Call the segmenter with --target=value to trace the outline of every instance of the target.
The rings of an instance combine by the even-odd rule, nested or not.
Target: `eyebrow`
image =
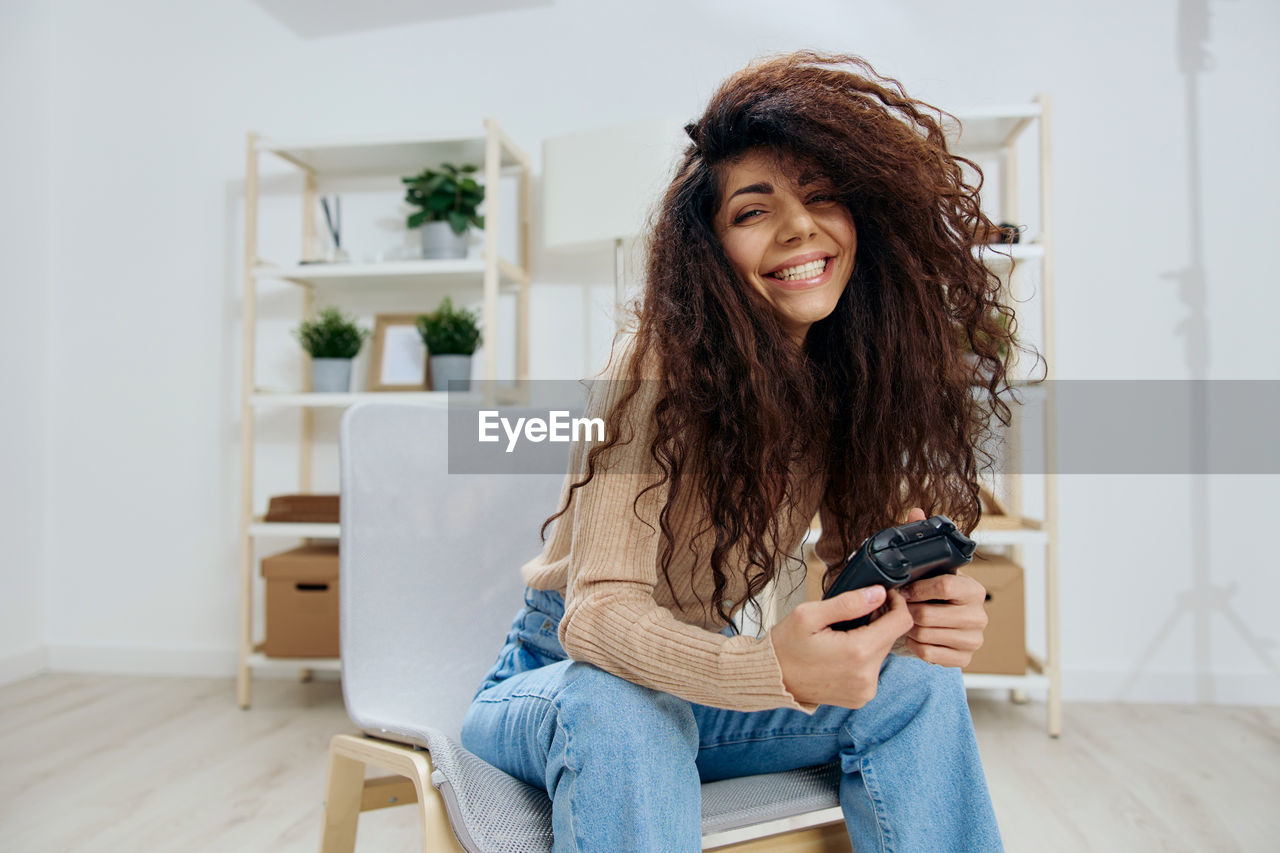
[[[772,194],[774,191],[773,184],[766,182],[758,182],[735,190],[729,197],[730,200],[738,195],[755,193],[768,194]]]
[[[742,187],[734,191],[727,200],[731,200],[739,195],[755,193],[766,194],[771,194],[775,191],[772,184],[768,182],[759,182]],[[806,187],[818,183],[822,180],[822,176],[815,173],[808,173],[801,176],[799,181],[800,187]]]

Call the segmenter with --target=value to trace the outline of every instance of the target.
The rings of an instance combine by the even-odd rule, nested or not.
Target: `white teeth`
[[[771,276],[785,281],[792,281],[808,279],[821,274],[826,269],[827,259],[821,259],[797,266],[785,268],[771,274]]]

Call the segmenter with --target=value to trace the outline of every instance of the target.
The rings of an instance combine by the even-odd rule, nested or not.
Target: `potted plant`
[[[477,171],[477,166],[468,164],[458,167],[445,162],[438,170],[428,168],[416,176],[400,178],[406,187],[405,202],[419,209],[407,217],[407,225],[410,229],[422,227],[423,258],[464,258],[467,253],[467,234],[469,226],[484,229],[484,217],[477,213],[478,206],[484,201],[484,189],[470,176]]]
[[[417,319],[417,327],[429,354],[430,388],[448,391],[450,379],[462,383],[455,390],[470,390],[471,358],[481,339],[477,315],[466,309],[455,309],[450,298],[445,296],[435,313],[420,315]]]
[[[313,319],[305,321],[294,330],[294,334],[304,349],[311,355],[312,389],[317,392],[346,392],[350,390],[351,367],[352,360],[358,353],[370,330],[359,328],[354,318],[346,317],[335,307],[326,307]]]

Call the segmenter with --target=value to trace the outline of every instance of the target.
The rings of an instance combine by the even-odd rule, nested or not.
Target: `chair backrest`
[[[344,698],[350,719],[365,732],[390,736],[429,727],[456,738],[467,706],[500,648],[514,616],[523,603],[519,567],[540,550],[539,526],[556,508],[565,474],[450,474],[447,436],[450,413],[443,407],[372,402],[351,407],[341,420],[339,445],[341,458],[340,627]]]

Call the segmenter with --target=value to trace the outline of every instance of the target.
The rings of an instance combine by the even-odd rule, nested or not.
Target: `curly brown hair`
[[[714,612],[729,622],[724,593],[730,571],[743,577],[753,598],[781,566],[779,520],[799,478],[816,471],[828,478],[822,507],[846,553],[876,530],[902,521],[911,506],[948,514],[967,532],[980,520],[978,473],[993,461],[981,450],[996,417],[1007,426],[1010,410],[1002,399],[1016,328],[1012,309],[1001,302],[1001,283],[975,253],[976,236],[994,226],[979,208],[981,170],[948,150],[939,110],[907,96],[898,81],[882,77],[859,57],[804,51],[755,61],[719,86],[701,117],[687,128],[691,140],[654,216],[647,237],[647,282],[636,320],[635,339],[620,375],[639,377],[641,363],[660,365],[661,397],[652,413],[628,412],[637,387],[621,395],[608,414],[610,440],[591,447],[586,476],[572,484],[560,516],[622,434],[627,417],[651,417],[655,431],[649,449],[668,494],[658,521],[663,534],[661,558],[666,584],[675,547],[669,514],[683,490],[696,489],[715,542],[710,553]],[[726,168],[751,151],[772,152],[789,170],[816,170],[831,182],[856,223],[858,242],[853,274],[830,315],[812,325],[802,348],[797,348],[763,298],[736,274],[712,229]],[[748,565],[728,565],[730,554],[740,547]],[[961,164],[969,165],[978,179],[966,184]]]

